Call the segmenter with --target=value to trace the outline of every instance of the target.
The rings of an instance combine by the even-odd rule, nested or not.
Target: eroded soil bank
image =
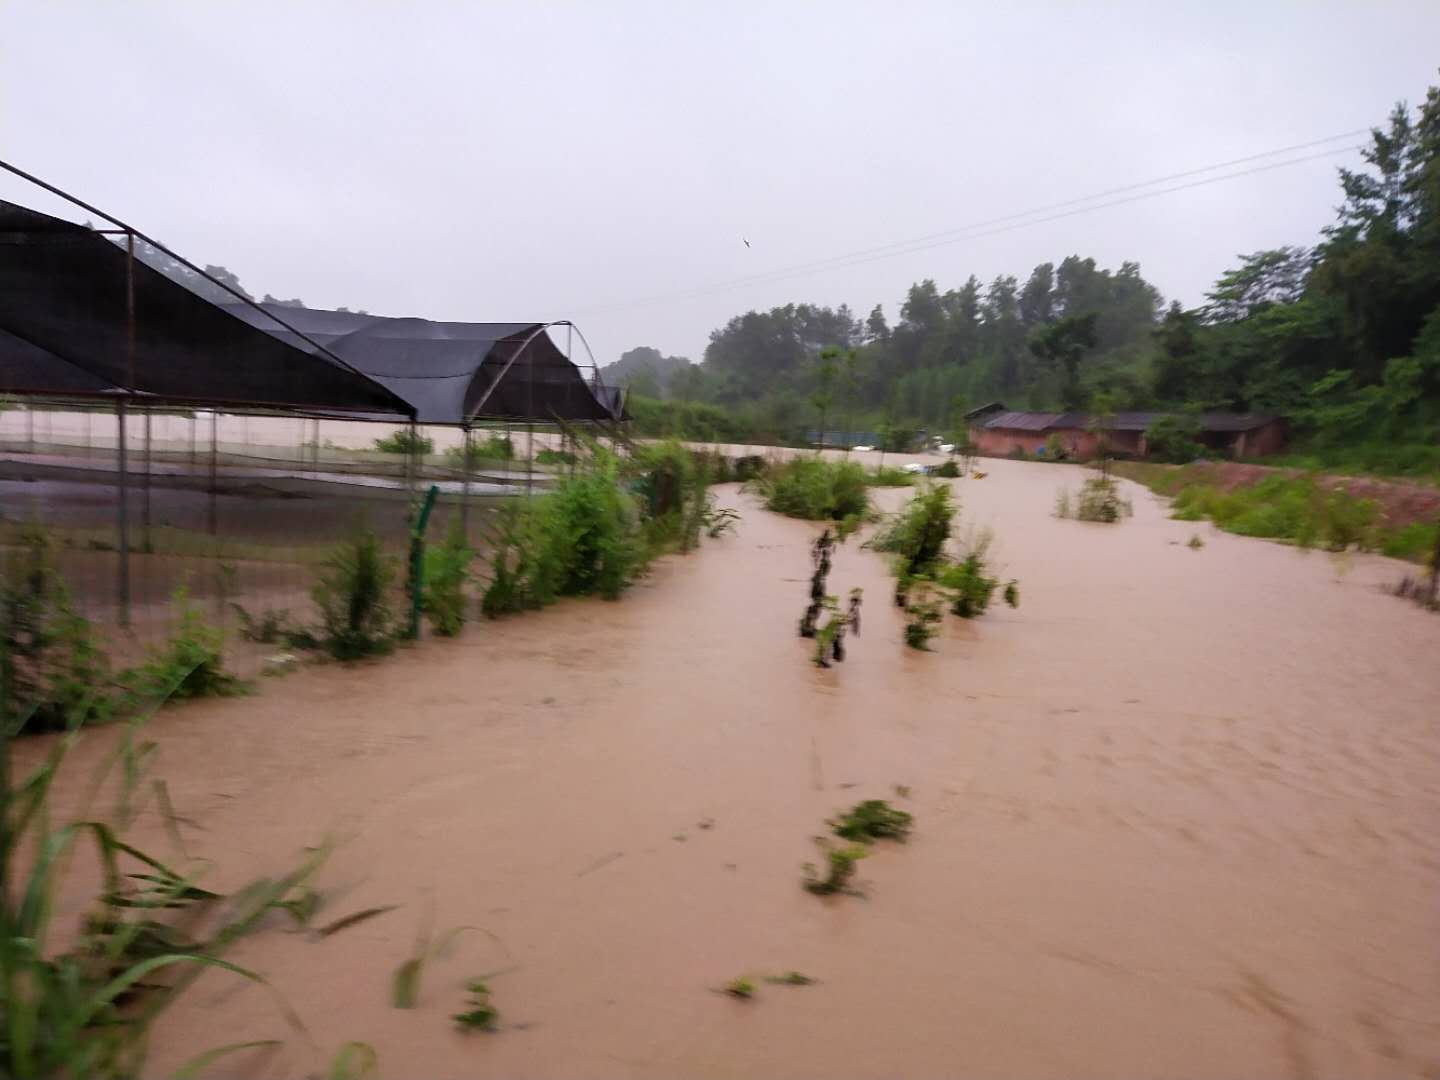
[[[837,555],[831,590],[866,589],[863,631],[841,667],[817,670],[793,631],[805,601],[810,525],[769,515],[731,488],[721,492],[745,514],[738,533],[666,562],[620,603],[567,603],[357,668],[322,666],[264,686],[256,697],[166,710],[151,728],[191,852],[215,860],[217,885],[275,870],[327,833],[347,837],[322,875],[330,918],[377,904],[403,907],[317,943],[275,927],[245,942],[232,958],[266,973],[303,1016],[312,1042],[289,1031],[264,991],[216,973],[156,1033],[153,1076],[206,1047],[248,1038],[287,1037],[281,1053],[231,1059],[215,1076],[293,1076],[315,1070],[346,1039],[369,1041],[391,1077],[1427,1077],[1440,1068],[1440,774],[1440,620],[1380,592],[1404,567],[1372,556],[1348,563],[1167,519],[1157,499],[1131,484],[1136,516],[1114,527],[1051,518],[1055,491],[1082,478],[1072,467],[992,460],[987,479],[956,481],[965,523],[996,529],[995,557],[1021,582],[1022,604],[968,624],[951,619],[930,655],[904,649],[882,557],[849,543]],[[798,885],[826,815],[863,797],[890,798],[917,815],[914,838],[860,863],[866,898],[816,899]],[[389,1008],[388,980],[424,924],[484,927],[426,970],[419,1009]],[[503,1030],[466,1037],[450,1029],[465,979],[488,972]],[[712,992],[732,977],[798,969],[820,981],[803,989],[764,985],[751,1003]],[[137,829],[141,844],[168,850],[164,829],[150,816]]]

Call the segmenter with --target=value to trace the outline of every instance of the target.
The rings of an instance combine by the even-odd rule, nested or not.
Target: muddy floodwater
[[[240,944],[231,959],[264,972],[305,1021],[306,1034],[291,1031],[265,990],[214,972],[155,1031],[152,1075],[221,1042],[284,1037],[283,1050],[231,1058],[209,1075],[294,1077],[317,1071],[343,1041],[371,1043],[386,1077],[1068,1077],[1432,1077],[1440,1064],[1440,619],[1382,593],[1406,568],[1378,557],[1335,560],[1168,519],[1161,501],[1128,484],[1136,515],[1115,527],[1053,519],[1054,493],[1083,479],[1065,466],[993,460],[986,479],[955,481],[964,527],[992,527],[1003,576],[1019,578],[1022,602],[969,624],[950,618],[930,654],[905,649],[883,558],[850,541],[836,555],[830,591],[866,590],[862,633],[838,668],[815,669],[794,630],[806,600],[812,525],[768,514],[731,486],[718,490],[744,516],[738,532],[666,561],[618,603],[576,602],[491,624],[362,667],[320,666],[263,685],[254,697],[167,709],[150,727],[190,853],[214,861],[218,886],[285,869],[303,847],[331,835],[342,842],[321,875],[325,920],[381,904],[399,909],[319,941],[275,925]],[[861,798],[888,798],[916,815],[910,843],[878,847],[858,868],[864,897],[815,898],[799,886],[826,816]],[[418,1009],[391,1009],[388,982],[423,926],[478,927],[426,968]],[[501,1030],[465,1036],[451,1030],[466,979],[487,974]],[[142,846],[170,850],[165,830],[149,815],[135,831]],[[748,1003],[715,992],[740,974],[760,984]],[[796,969],[819,981],[805,988],[762,984],[760,978]]]

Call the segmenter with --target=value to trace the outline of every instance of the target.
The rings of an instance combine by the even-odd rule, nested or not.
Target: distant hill
[[[656,398],[671,397],[673,376],[690,370],[694,367],[686,357],[666,356],[653,347],[641,346],[629,350],[622,354],[619,360],[602,368],[600,372],[602,379],[609,385],[629,387],[635,394]]]

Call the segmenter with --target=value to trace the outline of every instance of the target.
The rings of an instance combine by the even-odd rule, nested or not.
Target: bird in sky
[[[750,244],[749,240],[742,237],[743,242],[747,248],[751,248],[751,244]]]

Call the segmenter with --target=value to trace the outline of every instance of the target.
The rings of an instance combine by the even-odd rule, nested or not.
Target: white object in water
[[[875,450],[874,446],[866,444],[852,446],[851,450],[857,452],[867,452]]]
[[[954,444],[948,443],[942,443],[939,447],[940,452],[946,454],[951,454],[954,450]]]
[[[921,464],[912,462],[904,466],[904,471],[909,474],[920,474],[925,472],[925,467]]]

